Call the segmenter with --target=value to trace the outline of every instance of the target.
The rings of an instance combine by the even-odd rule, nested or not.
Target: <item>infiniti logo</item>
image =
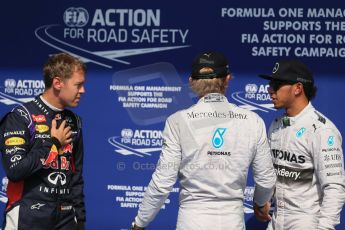
[[[52,172],[54,173],[50,173],[48,177],[48,181],[53,184],[56,185],[57,185],[57,184],[59,180],[61,185],[67,184],[66,183],[66,175],[64,173],[60,172]]]
[[[13,162],[13,163],[22,159],[22,156],[20,155],[15,155],[11,157],[11,162]]]

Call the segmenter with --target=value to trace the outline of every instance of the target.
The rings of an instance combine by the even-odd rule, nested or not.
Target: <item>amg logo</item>
[[[289,153],[291,152],[276,149],[272,149],[271,151],[274,158],[282,160],[291,162],[300,163],[302,164],[305,163],[305,156],[299,155],[298,157],[293,153]]]

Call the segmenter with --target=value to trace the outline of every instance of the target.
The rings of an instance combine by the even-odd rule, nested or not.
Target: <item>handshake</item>
[[[137,226],[135,222],[135,220],[131,223],[131,227],[130,230],[145,230],[145,228]]]
[[[267,202],[264,204],[265,205],[260,207],[256,204],[254,204],[254,213],[256,217],[258,220],[263,222],[270,221],[272,218],[269,213],[271,205],[271,203],[269,202]]]

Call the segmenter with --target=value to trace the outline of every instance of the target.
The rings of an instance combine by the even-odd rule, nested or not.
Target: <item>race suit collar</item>
[[[52,105],[47,101],[43,98],[43,95],[40,95],[40,98],[45,105],[46,105],[54,111],[59,112],[63,111],[63,109],[60,109]]]
[[[289,119],[290,125],[292,125],[297,122],[297,121],[311,110],[314,109],[314,108],[311,103],[310,101],[308,104],[300,113],[293,117],[290,117],[285,115],[284,117],[287,117]]]
[[[40,109],[42,113],[48,116],[54,117],[57,113],[60,113],[64,111],[55,111],[51,108],[44,102],[42,101],[41,96],[42,95],[38,95],[33,101],[39,109]]]
[[[208,94],[203,97],[199,99],[198,103],[205,103],[222,102],[228,102],[227,98],[222,94],[220,93],[210,93]]]

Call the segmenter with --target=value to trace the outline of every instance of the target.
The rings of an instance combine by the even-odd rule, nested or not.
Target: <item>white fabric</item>
[[[278,177],[275,194],[276,200],[276,210],[269,228],[277,230],[333,229],[340,221],[340,212],[345,201],[345,182],[343,158],[342,143],[342,139],[341,135],[335,126],[331,121],[315,110],[315,109],[310,103],[301,113],[294,117],[290,117],[290,126],[283,126],[282,117],[275,120],[272,124],[269,130],[269,140],[276,172],[278,173]]]
[[[271,159],[263,121],[257,114],[230,104],[222,94],[209,94],[199,100],[197,104],[185,110],[180,111],[172,115],[167,119],[163,135],[164,142],[158,165],[146,192],[135,221],[138,226],[145,227],[152,221],[163,204],[172,188],[178,177],[180,184],[180,207],[177,226],[178,229],[244,229],[243,196],[246,185],[248,168],[252,163],[255,180],[257,184],[254,200],[261,205],[271,198],[276,178]]]
[[[4,230],[18,230],[18,229],[19,211],[20,207],[18,204],[17,206],[13,208],[13,209],[6,213],[6,228],[5,226]]]

